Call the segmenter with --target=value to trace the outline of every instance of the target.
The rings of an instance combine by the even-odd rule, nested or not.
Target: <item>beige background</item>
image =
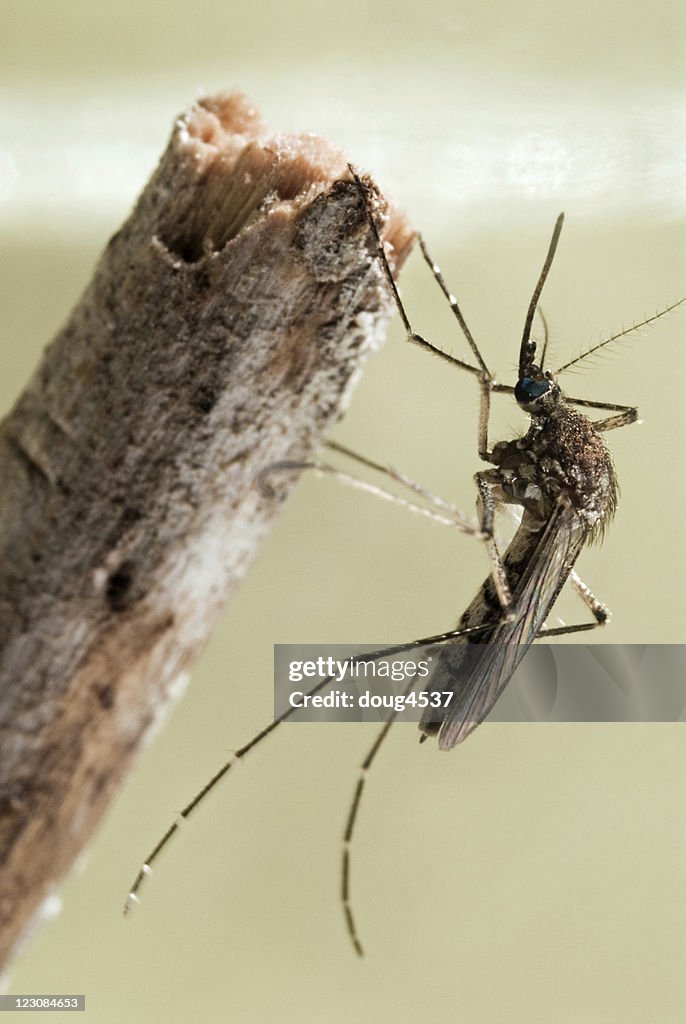
[[[337,900],[340,835],[356,771],[371,736],[359,726],[286,727],[219,791],[169,851],[134,918],[123,921],[120,906],[143,854],[225,755],[270,719],[272,642],[387,642],[451,627],[487,569],[479,546],[327,482],[304,481],[213,641],[169,727],[147,752],[81,866],[65,886],[62,916],[45,927],[12,975],[11,992],[86,992],[88,1022],[299,1021],[569,1022],[670,1024],[684,1019],[684,735],[682,726],[487,725],[450,757],[418,744],[412,727],[395,730],[371,779],[355,851],[354,892],[367,958],[359,963],[349,949]],[[527,2],[480,5],[466,2],[297,4],[20,2],[0,5],[1,399],[6,410],[86,281],[98,252],[128,211],[164,145],[172,119],[198,92],[240,86],[258,102],[274,127],[324,133],[375,174],[426,235],[493,370],[511,381],[523,317],[559,209],[568,218],[545,298],[557,362],[684,293],[683,104],[683,4]],[[684,313],[679,311],[563,383],[577,395],[639,404],[644,423],[610,436],[622,487],[622,506],[604,545],[585,552],[579,569],[615,614],[603,642],[667,642],[682,639],[684,367]],[[404,347],[395,323],[385,350],[372,363],[336,436],[472,509],[477,397],[473,382]],[[460,353],[465,348],[419,258],[402,277],[408,308],[421,331]],[[503,398],[496,413],[496,438],[522,426],[521,414]],[[570,599],[559,613],[572,622],[585,613]]]

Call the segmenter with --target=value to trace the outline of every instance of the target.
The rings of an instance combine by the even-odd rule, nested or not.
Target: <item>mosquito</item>
[[[477,519],[476,525],[457,508],[395,470],[330,441],[326,447],[388,477],[423,501],[421,505],[322,462],[281,462],[267,468],[257,483],[269,494],[272,473],[311,469],[470,535],[484,543],[491,570],[454,630],[388,647],[351,659],[359,663],[434,645],[437,652],[425,692],[453,692],[453,699],[437,713],[435,707],[426,710],[419,724],[421,742],[436,737],[439,749],[448,751],[465,739],[488,715],[534,640],[592,630],[606,624],[610,613],[573,570],[583,546],[601,538],[617,507],[618,487],[612,459],[602,435],[638,420],[637,407],[565,397],[555,378],[603,348],[662,317],[686,300],[682,299],[641,322],[608,337],[552,372],[546,368],[548,329],[538,305],[558,244],[565,215],[557,217],[547,254],[528,307],[519,350],[517,385],[500,384],[490,371],[451,292],[421,236],[417,236],[421,253],[449,304],[470,349],[473,362],[448,354],[414,330],[401,300],[376,221],[372,187],[349,165],[350,176],[361,197],[373,253],[396,305],[408,341],[475,378],[480,390],[477,456],[491,467],[476,473]],[[183,809],[146,858],[132,886],[124,908],[126,914],[139,899],[139,892],[153,865],[178,829],[230,770],[296,711],[291,706],[233,754]],[[364,955],[351,903],[351,846],[368,773],[398,713],[390,714],[360,767],[345,826],[341,864],[341,899],[348,933],[356,953]],[[525,435],[489,446],[488,429],[491,393],[511,394],[531,420]],[[568,579],[591,614],[590,621],[548,628],[545,623],[562,588]],[[516,508],[520,524],[502,555],[495,534],[495,511],[508,506]],[[545,328],[540,353],[531,335],[537,309]],[[309,696],[324,690],[334,679],[330,676],[310,688]],[[580,408],[610,414],[590,420]]]

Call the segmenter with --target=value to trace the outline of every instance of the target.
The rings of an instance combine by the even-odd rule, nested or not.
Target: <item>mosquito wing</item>
[[[426,711],[419,726],[426,735],[439,734],[439,748],[450,749],[465,738],[489,713],[544,623],[586,540],[588,529],[573,508],[561,501],[529,553],[529,557],[513,593],[514,621],[496,623],[481,641],[448,643],[440,648],[427,691],[453,691],[454,697],[437,720],[434,708]],[[516,546],[522,543],[523,522],[503,558],[506,569]]]

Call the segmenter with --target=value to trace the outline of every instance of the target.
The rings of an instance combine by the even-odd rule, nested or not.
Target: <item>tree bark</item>
[[[307,458],[339,417],[366,356],[379,342],[390,308],[358,190],[349,178],[344,157],[315,136],[269,138],[257,114],[240,95],[222,95],[200,101],[176,122],[168,148],[127,222],[109,242],[89,286],[0,430],[0,958],[4,963],[95,827],[151,727],[203,646],[223,604],[240,582],[295,479],[283,480],[277,500],[254,487],[259,472],[277,460]],[[412,246],[411,233],[399,215],[388,215],[384,234],[397,267]]]

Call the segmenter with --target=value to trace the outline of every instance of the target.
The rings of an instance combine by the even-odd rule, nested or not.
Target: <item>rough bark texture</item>
[[[337,420],[365,356],[379,341],[390,304],[376,265],[359,193],[347,175],[344,157],[313,136],[268,138],[257,115],[240,95],[222,95],[201,101],[177,121],[167,150],[129,219],[109,243],[69,323],[49,347],[31,382],[0,430],[0,963],[5,961],[43,902],[90,835],[149,729],[204,643],[223,604],[243,576],[282,502],[262,496],[255,486],[256,475],[275,460],[306,458]],[[398,266],[411,246],[411,234],[400,217],[389,217],[385,233]]]

